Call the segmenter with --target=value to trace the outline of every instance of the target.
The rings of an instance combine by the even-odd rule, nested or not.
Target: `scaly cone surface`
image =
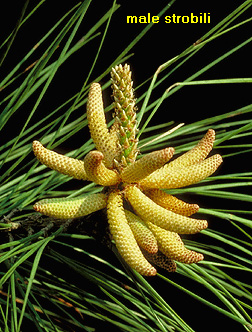
[[[108,220],[112,236],[115,241],[118,250],[121,255],[128,264],[141,274],[148,276],[152,276],[156,274],[156,270],[146,259],[143,255],[138,245],[131,229],[126,218],[123,206],[123,199],[121,193],[117,192],[112,192],[109,196],[108,201],[107,212],[108,216]]]
[[[137,149],[137,144],[136,133],[137,129],[136,114],[135,100],[133,87],[133,82],[131,77],[131,73],[129,65],[123,65],[125,66],[120,65],[112,68],[111,75],[112,86],[114,101],[115,116],[115,120],[119,125],[118,137],[119,141],[119,148],[120,154],[118,160],[117,160],[121,166],[125,167],[130,164],[135,162],[136,157],[138,152]]]

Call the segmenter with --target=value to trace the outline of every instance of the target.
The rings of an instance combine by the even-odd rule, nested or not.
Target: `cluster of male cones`
[[[203,259],[203,255],[186,248],[179,234],[193,234],[207,228],[207,221],[189,217],[200,209],[197,204],[189,204],[167,193],[161,189],[179,188],[199,182],[214,173],[223,160],[219,154],[206,158],[212,149],[215,137],[214,130],[209,129],[206,134],[194,148],[168,163],[175,150],[171,147],[152,152],[136,159],[138,153],[136,136],[137,128],[135,100],[132,85],[131,72],[128,64],[116,66],[112,70],[111,75],[114,103],[114,122],[109,130],[107,126],[104,112],[101,87],[98,83],[93,83],[90,88],[87,105],[87,117],[90,133],[97,150],[88,152],[83,161],[62,155],[47,149],[38,141],[33,141],[33,151],[38,160],[45,165],[59,172],[77,179],[91,181],[104,187],[104,191],[75,198],[44,199],[34,204],[34,209],[48,216],[65,219],[84,216],[101,209],[106,208],[109,227],[111,235],[120,254],[129,266],[145,276],[154,276],[157,272],[155,266],[159,266],[170,271],[176,271],[176,261],[190,264],[195,263]]]

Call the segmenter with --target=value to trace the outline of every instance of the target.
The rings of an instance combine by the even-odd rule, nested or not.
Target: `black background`
[[[200,1],[177,1],[165,15],[186,15],[204,13],[210,13],[211,19],[211,24],[186,24],[164,23],[164,16],[160,18],[160,23],[154,25],[151,29],[130,52],[135,54],[128,61],[132,67],[135,86],[152,76],[156,69],[162,64],[180,53],[195,42],[221,20],[239,5],[242,1],[229,2],[225,0],[220,7],[218,2],[204,3]],[[238,85],[185,87],[169,99],[169,102],[165,103],[159,114],[167,121],[171,120],[189,123],[213,115],[231,111],[250,103],[250,85]],[[145,24],[126,24],[126,15],[156,15],[168,2],[159,0],[150,2],[122,1],[118,2],[122,5],[116,12],[113,17],[99,58],[90,80],[94,80],[123,50],[145,26]],[[1,73],[2,78],[18,62],[63,15],[79,1],[46,1],[25,25],[20,29],[5,61]],[[99,46],[99,37],[89,44],[88,48],[84,48],[78,52],[63,65],[57,73],[46,96],[47,99],[42,100],[41,109],[45,112],[56,107],[68,97],[72,96],[82,85]],[[219,38],[201,51],[167,80],[154,95],[160,96],[166,88],[178,81],[182,81],[250,36],[251,24],[247,24],[231,33]],[[235,77],[249,77],[251,73],[250,59],[251,51],[251,43],[243,48],[202,75],[197,79],[213,79]],[[0,13],[1,23],[1,39],[4,40],[15,25],[24,1],[15,1],[7,3]],[[108,9],[113,1],[107,1],[105,5],[97,1],[93,1],[74,41],[76,42]],[[24,69],[37,60],[40,54],[38,50],[28,62],[23,65]],[[35,2],[29,4],[28,9],[32,7]],[[248,17],[250,13],[246,13],[242,18]],[[161,118],[156,117],[157,124]]]
[[[177,0],[165,15],[189,15],[192,11],[196,15],[203,12],[210,13],[211,17],[211,24],[164,24],[164,17],[160,17],[160,23],[154,25],[144,38],[133,48],[134,56],[128,61],[132,67],[135,86],[149,78],[161,64],[172,58],[191,45],[239,5],[244,1],[207,1],[189,1]],[[236,110],[251,103],[251,85],[236,85],[185,87],[163,104],[152,124],[172,120],[178,123],[182,122],[189,123],[214,115]],[[145,24],[126,24],[126,15],[157,15],[168,1],[117,1],[122,5],[113,16],[100,56],[90,80],[94,80],[108,66],[145,26]],[[19,31],[16,38],[2,67],[0,75],[4,77],[57,21],[61,17],[79,1],[46,1],[43,5]],[[79,51],[62,66],[56,76],[39,108],[40,112],[49,112],[69,98],[80,89],[89,70],[99,45],[99,38],[89,44],[90,46]],[[241,331],[241,327],[198,303],[176,290],[170,288],[170,305],[197,331],[222,331],[224,326],[224,331]],[[160,96],[164,90],[174,83],[185,79],[195,72],[238,44],[251,36],[251,23],[224,36],[209,44],[184,66],[174,73],[153,95]],[[242,77],[251,77],[251,43],[204,74],[198,79],[210,79]],[[1,33],[0,38],[2,42],[14,28],[25,1],[17,1],[6,2],[0,11]],[[75,39],[76,42],[108,9],[113,1],[102,1],[94,0],[91,4],[85,19]],[[247,171],[251,170],[247,157],[241,156],[238,160],[233,158],[228,159],[222,167],[222,172],[242,170]],[[16,125],[3,139],[16,135],[33,104],[31,99],[22,109],[22,113],[17,114],[15,120]],[[167,287],[159,279],[152,282],[157,287]],[[33,8],[36,1],[31,1],[27,9]],[[33,62],[40,56],[39,52],[33,55]],[[210,202],[206,202],[202,199],[203,206],[209,207]],[[241,18],[251,17],[252,10]],[[25,64],[23,70],[30,65],[32,61]],[[68,142],[62,148],[69,149]],[[162,289],[164,295],[167,290]],[[178,276],[178,280],[183,278]]]

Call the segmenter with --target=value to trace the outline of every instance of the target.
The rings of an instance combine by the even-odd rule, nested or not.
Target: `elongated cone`
[[[137,145],[138,141],[135,136],[137,128],[136,117],[136,113],[134,91],[132,87],[133,83],[131,76],[130,66],[126,63],[123,67],[120,63],[120,65],[114,67],[111,71],[111,80],[112,84],[113,96],[115,101],[114,104],[116,119],[119,125],[119,133],[118,138],[120,155],[117,159],[118,163],[123,167],[134,162],[136,158],[137,154]]]
[[[204,256],[201,254],[190,250],[185,247],[181,239],[178,234],[161,228],[157,226],[150,222],[147,222],[148,227],[150,228],[157,238],[159,250],[165,254],[168,257],[173,260],[188,264],[195,263],[204,259]]]
[[[160,251],[159,251],[156,253],[152,254],[144,250],[142,250],[143,253],[147,260],[157,266],[167,270],[169,272],[175,272],[177,267],[176,262],[168,257]]]
[[[166,148],[164,149],[152,152],[146,155],[139,159],[134,163],[129,165],[125,168],[123,169],[121,173],[122,181],[128,183],[132,183],[137,182],[141,180],[156,170],[163,166],[166,162],[172,158],[174,152],[174,148]]]
[[[104,157],[102,153],[98,151],[90,151],[86,156],[84,159],[85,170],[87,175],[90,180],[94,182],[103,186],[111,186],[116,184],[120,182],[120,178],[117,172],[109,169],[103,164],[103,161]]]
[[[199,210],[199,206],[196,204],[190,204],[183,201],[161,190],[157,189],[150,189],[143,192],[152,200],[157,204],[165,208],[166,209],[178,214],[186,216],[190,216],[195,213]]]
[[[139,246],[143,249],[152,254],[156,253],[158,250],[157,240],[153,234],[143,221],[137,216],[131,212],[127,210],[125,210],[125,214],[130,227]]]
[[[154,276],[156,273],[156,269],[146,260],[141,251],[139,247],[128,223],[125,214],[123,207],[123,200],[121,194],[118,192],[111,192],[108,198],[107,212],[110,231],[115,242],[117,248],[120,254],[127,264],[137,271],[141,274],[147,276]]]
[[[58,172],[72,177],[76,179],[86,180],[87,176],[84,167],[84,162],[81,160],[79,160],[62,155],[55,152],[47,149],[38,141],[33,141],[33,150],[36,157],[41,163],[54,170]]]
[[[91,194],[87,196],[74,198],[62,198],[44,199],[37,202],[35,204],[33,207],[36,211],[48,216],[57,218],[62,219],[75,218],[85,216],[93,212],[97,211],[106,207],[106,195],[101,193]]]
[[[135,186],[129,186],[125,188],[125,196],[129,201],[137,215],[146,222],[148,221],[153,223],[161,227],[170,231],[182,234],[191,234],[196,233],[206,228],[207,228],[207,221],[195,219],[180,215],[170,211],[158,205],[145,195],[141,191],[140,189]]]
[[[192,165],[200,162],[204,160],[213,148],[213,144],[215,139],[215,131],[211,129],[209,129],[205,135],[194,148],[185,153],[179,157],[177,158],[169,164],[169,167],[184,167]]]
[[[118,152],[115,139],[111,139],[111,136],[108,130],[106,121],[103,107],[102,92],[101,87],[99,83],[93,83],[90,88],[87,105],[87,116],[88,124],[91,136],[93,140],[97,150],[99,150],[104,156],[104,162],[106,167],[111,168],[113,167],[113,161],[115,157]]]
[[[169,164],[165,165],[161,168],[148,176],[139,182],[142,188],[146,189],[150,188],[154,189],[155,188],[164,189],[179,188],[191,185],[200,181],[208,177],[214,173],[222,162],[222,157],[218,154],[216,154],[196,164],[191,165],[187,167],[169,167]]]

